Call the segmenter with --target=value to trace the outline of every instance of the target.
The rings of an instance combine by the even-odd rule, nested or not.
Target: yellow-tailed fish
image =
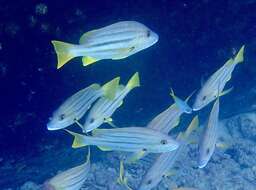
[[[81,90],[76,93],[63,102],[60,106],[53,114],[53,115],[47,125],[47,129],[50,130],[56,130],[65,128],[73,124],[83,117],[83,116],[95,101],[102,96],[107,98],[108,99],[113,99],[115,95],[115,93],[119,85],[119,83],[120,77],[116,77],[101,87],[99,84],[93,84],[88,87]]]
[[[177,126],[178,126],[180,120],[180,116],[184,113],[183,110],[178,107],[176,103],[174,103],[165,110],[156,116],[146,127],[154,130],[159,131],[165,134],[168,134],[171,130]],[[134,153],[130,155],[129,154],[125,160],[126,163],[133,163],[147,155],[147,152],[145,151],[139,151],[141,152]],[[187,102],[193,93],[191,95],[187,97],[185,101]]]
[[[218,133],[219,127],[218,128],[219,122],[219,118],[218,120],[219,114],[219,99],[218,97],[214,104],[210,113],[210,115],[207,124],[204,129],[202,136],[202,138],[199,144],[199,156],[198,167],[200,168],[204,168],[207,164],[212,156],[215,149],[218,137]]]
[[[180,110],[184,113],[190,114],[190,112],[191,114],[193,110],[192,109],[187,103],[187,102],[182,100],[174,94],[173,88],[172,90],[171,88],[171,92],[170,94],[173,98],[175,102],[175,103]]]
[[[92,145],[96,146],[104,151],[109,151],[113,150],[118,151],[133,152],[137,152],[141,150],[145,150],[151,153],[159,153],[172,151],[178,148],[179,142],[167,135],[147,128],[139,127],[128,127],[126,128],[100,129],[96,129],[92,131],[92,136],[88,136],[68,131],[70,134],[74,136],[74,140],[72,146],[74,148],[85,147],[83,146]]]
[[[172,152],[164,153],[160,154],[155,161],[151,167],[147,172],[143,178],[143,179],[138,190],[149,190],[155,187],[160,183],[163,178],[168,176],[175,162],[178,158],[181,153],[184,149],[187,144],[188,138],[191,133],[197,128],[199,124],[198,118],[199,117],[195,116],[188,127],[184,133],[179,133],[177,140],[182,142],[178,149]]]
[[[122,159],[120,162],[120,167],[119,172],[120,170],[119,177],[117,180],[117,183],[124,186],[125,187],[129,190],[133,190],[129,187],[128,182],[127,176],[126,178],[125,176],[124,165]]]
[[[232,88],[224,91],[223,90],[227,82],[231,79],[232,73],[236,65],[243,62],[244,58],[243,53],[244,55],[244,47],[243,45],[235,57],[230,59],[218,70],[212,75],[210,77],[205,83],[200,90],[196,97],[196,99],[193,106],[193,110],[196,111],[201,109],[217,98],[218,88],[219,86],[220,88],[220,96],[225,94],[229,92]]]
[[[78,190],[80,189],[87,178],[90,170],[90,149],[89,149],[86,162],[83,164],[67,170],[58,174],[49,180],[44,183],[43,188],[45,190]]]
[[[78,44],[74,44],[58,41],[52,41],[52,43],[56,52],[58,61],[57,68],[61,68],[65,64],[72,59],[76,57],[82,57],[83,65],[86,66],[94,63],[97,61],[105,59],[110,59],[114,60],[123,59],[138,52],[151,46],[158,41],[158,35],[144,25],[138,22],[134,21],[122,21],[111,25],[84,33],[81,37]]]
[[[119,85],[119,86],[116,91],[114,99],[109,99],[105,97],[101,97],[93,106],[89,112],[89,113],[83,126],[83,132],[89,132],[99,127],[102,123],[106,122],[108,123],[112,121],[111,117],[114,112],[122,105],[123,101],[123,100],[130,91],[134,88],[140,86],[140,84],[139,75],[137,71],[130,79],[125,87],[123,85]]]

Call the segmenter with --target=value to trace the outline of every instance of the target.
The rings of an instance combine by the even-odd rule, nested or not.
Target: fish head
[[[76,117],[70,117],[70,115],[68,115],[64,112],[57,111],[55,112],[54,112],[52,117],[49,118],[49,122],[47,124],[47,129],[50,130],[55,130],[62,129],[74,123],[76,121],[73,119],[71,119]]]
[[[104,124],[104,118],[99,116],[100,117],[92,116],[94,115],[90,116],[89,114],[88,118],[87,118],[85,123],[84,126],[85,131],[83,131],[87,133],[91,131],[93,131],[91,130],[98,128],[103,122]]]
[[[198,167],[200,168],[204,168],[206,166],[210,159],[214,151],[215,147],[215,145],[211,146],[212,145],[208,143],[208,144],[207,143],[203,144],[200,148],[199,146],[199,154]]]
[[[207,105],[217,97],[217,93],[214,93],[214,91],[211,91],[205,90],[204,89],[202,90],[197,94],[196,99],[193,105],[193,110],[196,111],[200,110],[201,109]]]
[[[156,172],[149,172],[149,174],[148,172],[144,178],[143,178],[142,182],[141,182],[138,190],[150,190],[157,186],[162,179],[162,177],[160,176],[156,176],[152,173],[158,173]],[[152,174],[154,175],[151,175]]]
[[[175,140],[168,136],[167,138],[163,138],[160,140],[160,144],[159,149],[160,153],[163,152],[168,152],[176,150],[180,145],[180,142],[176,141],[178,140]]]
[[[137,37],[131,42],[130,46],[133,47],[131,51],[130,50],[129,55],[135,54],[136,53],[153,45],[158,42],[159,37],[158,34],[157,34],[147,27],[145,25],[142,30],[138,33]]]

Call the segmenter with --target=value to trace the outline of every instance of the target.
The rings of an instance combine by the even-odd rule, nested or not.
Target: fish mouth
[[[192,110],[194,111],[198,111],[202,108],[200,107],[193,107]]]
[[[200,169],[204,168],[207,164],[209,162],[205,161],[199,161],[198,169],[199,168]]]

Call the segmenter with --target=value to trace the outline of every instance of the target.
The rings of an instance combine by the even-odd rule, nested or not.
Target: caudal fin
[[[136,87],[139,87],[140,85],[140,81],[139,74],[137,71],[130,79],[128,82],[126,87],[130,90],[131,90]]]
[[[57,59],[58,63],[57,64],[57,69],[59,69],[60,68],[70,60],[76,56],[74,55],[70,52],[70,49],[75,46],[72,44],[59,41],[51,41],[54,47],[55,51],[57,55]]]
[[[73,136],[74,136],[74,140],[72,144],[72,148],[77,148],[85,146],[87,146],[87,144],[85,144],[85,140],[86,136],[84,135],[79,134],[68,130],[64,130],[66,131]]]

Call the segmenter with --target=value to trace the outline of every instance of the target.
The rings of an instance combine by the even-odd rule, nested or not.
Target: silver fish
[[[210,113],[209,119],[208,120],[207,125],[204,130],[203,134],[202,139],[199,145],[199,163],[198,161],[199,168],[202,168],[206,166],[212,155],[215,149],[218,137],[218,133],[219,127],[218,128],[219,121],[218,117],[219,113],[219,98],[217,98]]]
[[[171,130],[177,126],[178,126],[180,120],[180,116],[184,113],[184,110],[179,107],[176,102],[170,106],[165,110],[156,116],[147,126],[147,128],[148,128],[161,132],[165,134],[168,134]],[[139,151],[141,152],[132,153],[132,154],[127,156],[125,160],[126,163],[133,163],[140,159],[144,157],[148,154],[146,151]],[[185,102],[187,102],[189,100],[193,93],[191,95],[186,98]]]
[[[116,78],[107,83],[103,86],[102,87],[98,84],[93,84],[88,87],[81,90],[76,93],[63,102],[59,108],[53,113],[53,115],[47,125],[47,129],[50,130],[56,130],[65,128],[73,124],[82,117],[96,100],[102,96],[106,97],[109,99],[113,99],[114,95],[119,84],[120,77],[116,77]]]
[[[173,166],[175,162],[183,151],[187,144],[187,140],[190,134],[197,128],[199,124],[198,118],[196,115],[185,132],[183,134],[182,132],[178,135],[177,140],[181,142],[182,140],[182,142],[179,147],[179,148],[174,151],[160,154],[157,158],[154,163],[151,167],[147,172],[142,181],[140,185],[139,190],[149,190],[155,187],[160,183],[163,178],[168,176],[170,171]]]
[[[58,174],[49,180],[45,182],[43,186],[43,190],[79,190],[82,186],[84,182],[87,178],[90,170],[91,165],[90,162],[90,149],[89,149],[86,162],[83,164],[67,170]]]
[[[126,128],[102,129],[96,129],[92,131],[92,136],[88,136],[79,134],[69,131],[68,132],[75,137],[72,146],[73,148],[77,148],[89,145],[94,145],[104,151],[109,151],[114,150],[116,151],[135,152],[142,150],[147,150],[148,152],[155,153],[167,152],[172,151],[178,148],[179,142],[173,139],[169,136],[151,129],[144,128],[138,127],[128,127]]]
[[[96,128],[98,128],[101,124],[105,122],[109,122],[111,119],[112,114],[122,105],[123,101],[123,100],[130,91],[134,88],[140,86],[139,74],[136,72],[127,83],[126,87],[125,87],[121,85],[118,87],[117,91],[113,100],[110,99],[105,97],[100,98],[93,106],[91,110],[90,110],[86,120],[83,126],[83,132],[89,132]]]
[[[57,69],[61,68],[67,62],[75,57],[79,57],[82,56],[83,65],[86,66],[92,64],[97,61],[105,59],[111,59],[115,60],[119,59],[123,59],[138,52],[151,46],[158,41],[158,35],[144,25],[138,22],[134,21],[123,21],[98,29],[87,32],[83,34],[79,41],[79,45],[72,44],[59,41],[52,41],[54,47],[57,54],[58,62]]]
[[[227,61],[223,66],[212,75],[210,77],[205,83],[200,90],[196,97],[196,99],[193,106],[193,110],[196,111],[201,109],[217,98],[217,95],[219,89],[221,93],[220,96],[225,94],[229,92],[230,90],[231,89],[225,90],[227,91],[222,92],[227,82],[231,79],[232,75],[232,73],[236,65],[242,62],[243,62],[244,46],[241,47],[241,48],[234,59],[232,58]]]

